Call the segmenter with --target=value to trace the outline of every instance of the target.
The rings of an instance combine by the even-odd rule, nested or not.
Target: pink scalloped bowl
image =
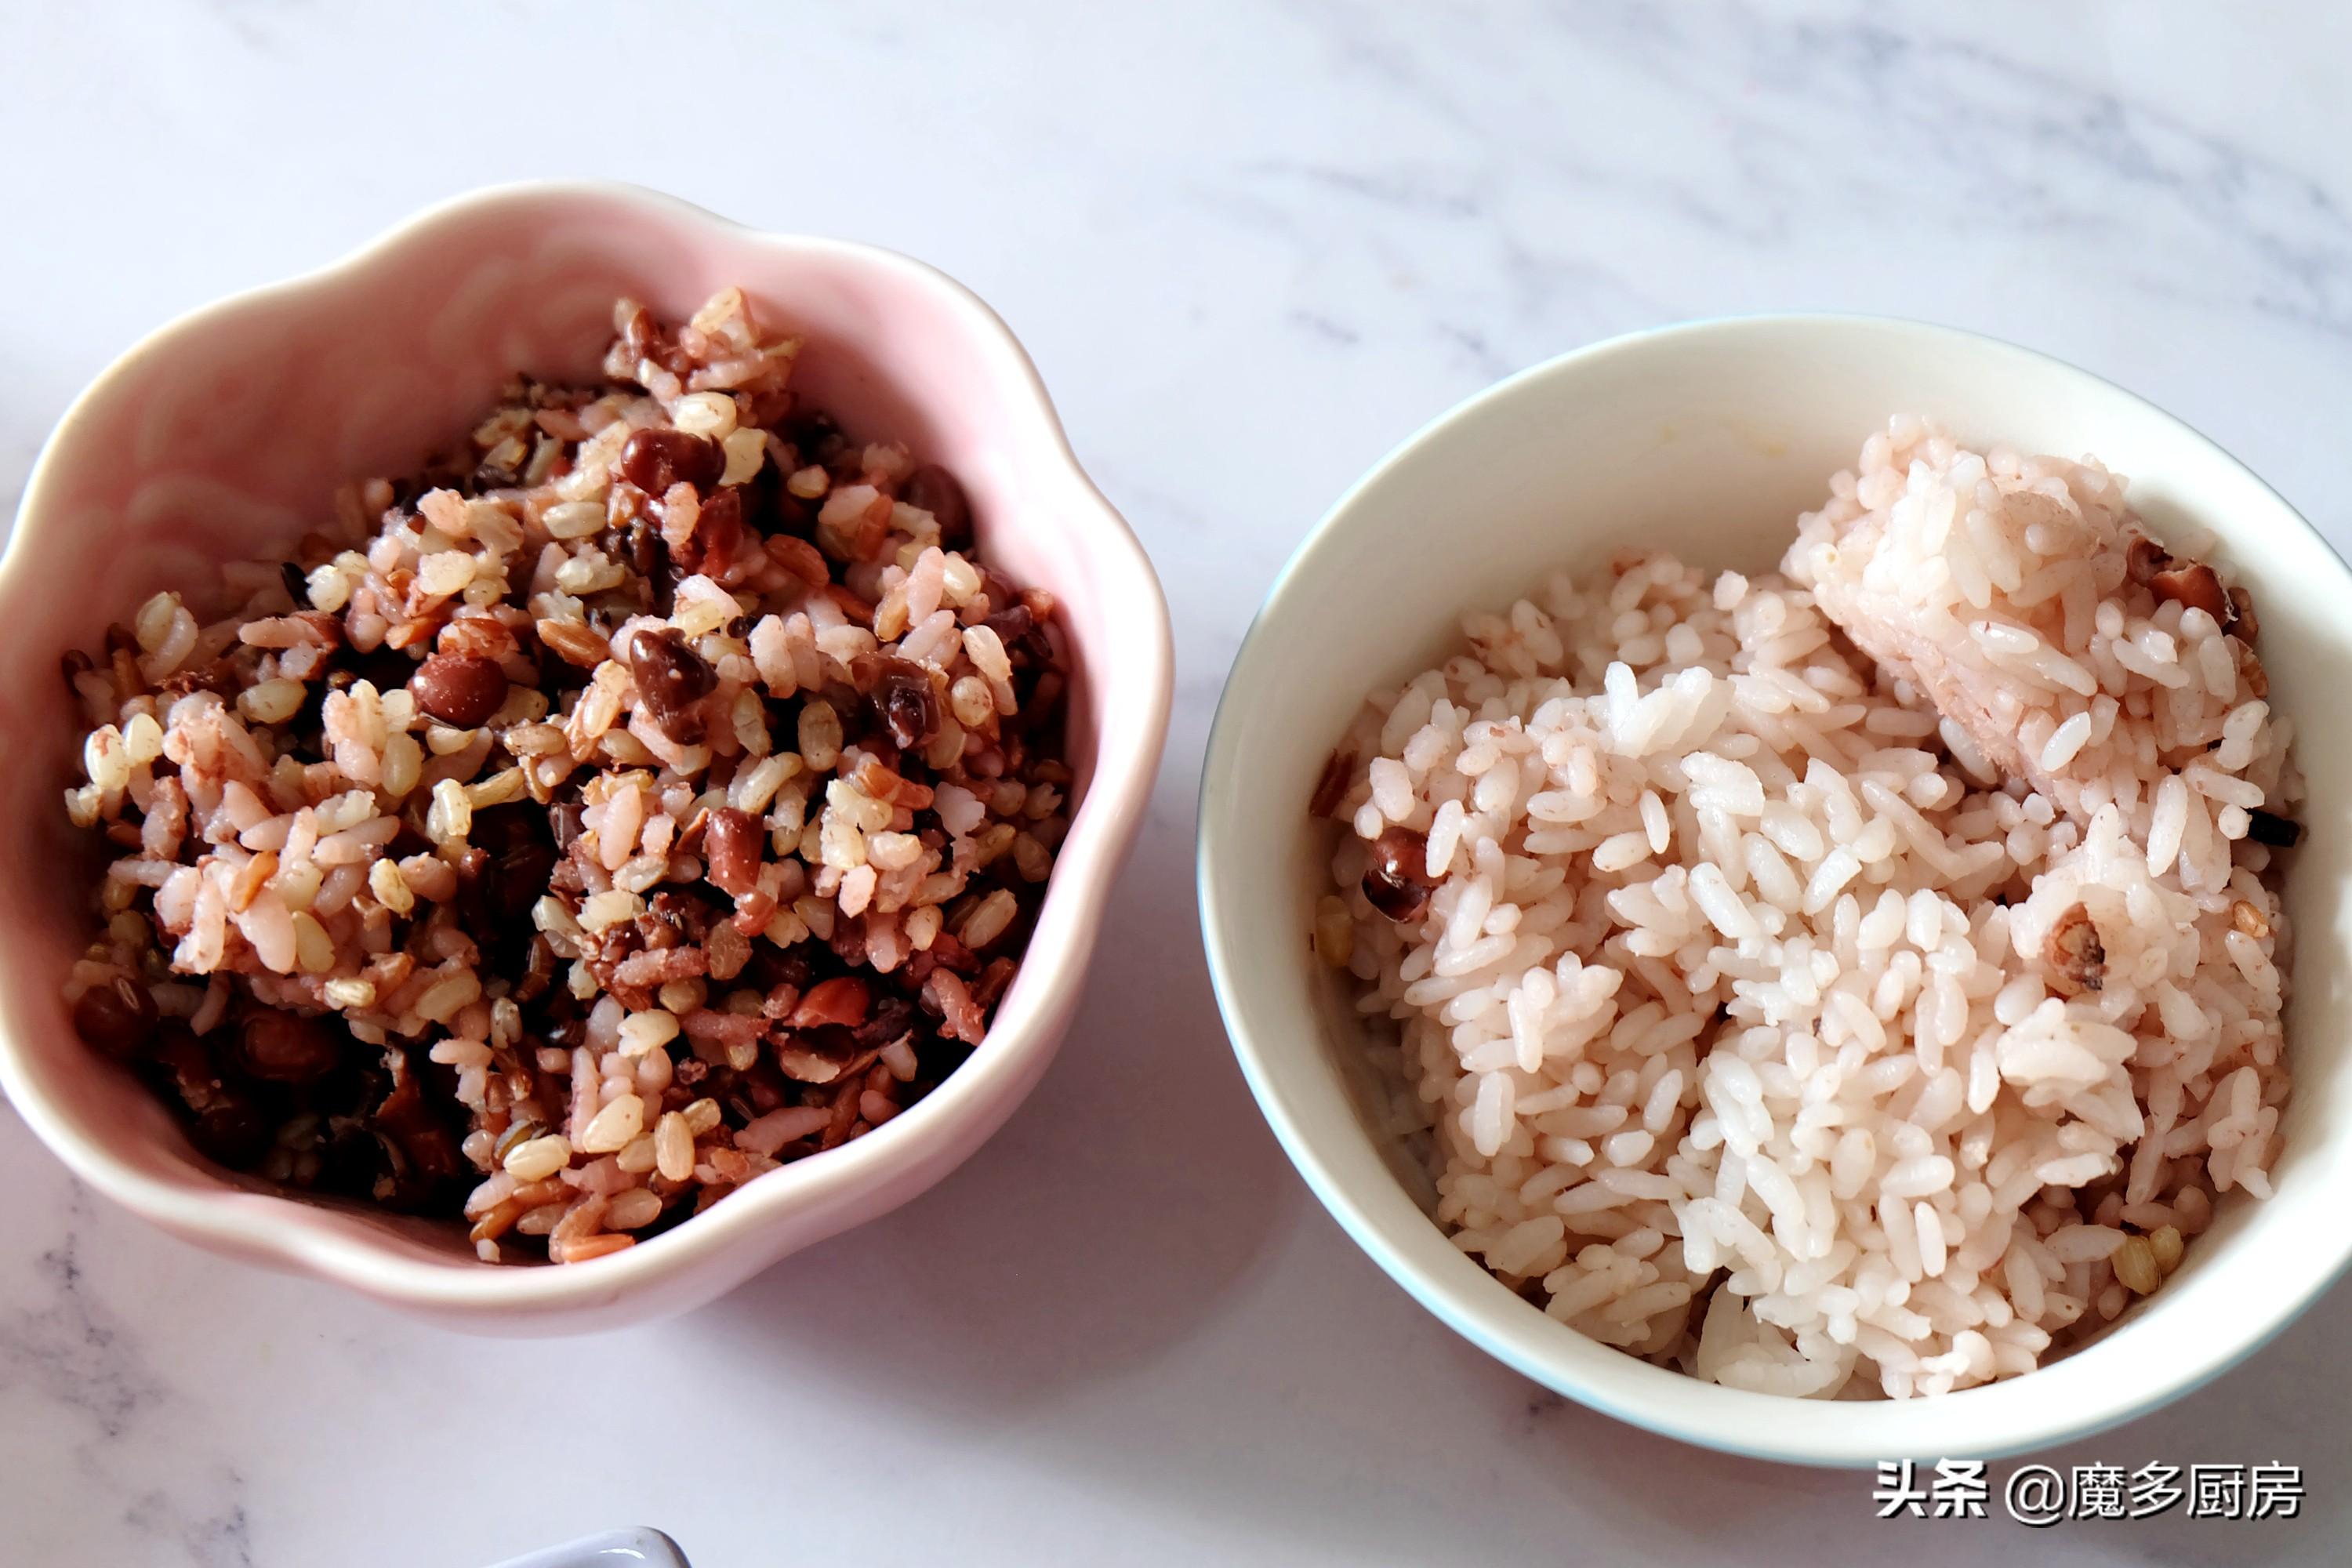
[[[1038,1081],[1072,1019],[1110,888],[1144,811],[1167,730],[1172,661],[1166,601],[1139,542],[1077,465],[1032,362],[989,307],[940,272],[897,254],[839,241],[756,233],[658,194],[608,184],[547,184],[488,190],[428,211],[332,268],[195,311],[136,344],[74,403],[37,463],[0,569],[0,729],[17,748],[0,791],[0,1085],[30,1128],[84,1181],[169,1232],[213,1251],[333,1283],[464,1330],[512,1333],[572,1332],[673,1315],[708,1301],[799,1248],[886,1213],[940,1180],[1002,1124]],[[982,553],[1018,580],[1052,591],[1075,656],[1067,738],[1078,804],[1024,962],[982,1047],[930,1095],[866,1136],[768,1173],[677,1228],[618,1254],[572,1267],[492,1266],[475,1259],[458,1227],[283,1195],[198,1158],[154,1096],[75,1037],[59,987],[95,921],[82,890],[95,863],[64,817],[61,791],[77,777],[77,713],[57,664],[159,588],[209,584],[217,562],[291,542],[348,479],[404,471],[468,427],[510,374],[590,377],[622,292],[678,318],[729,283],[742,285],[764,317],[806,334],[793,385],[854,431],[894,437],[958,474],[971,499]]]

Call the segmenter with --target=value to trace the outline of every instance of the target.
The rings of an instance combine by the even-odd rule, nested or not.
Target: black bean
[[[2305,831],[2301,824],[2265,810],[2254,809],[2249,812],[2248,837],[2257,843],[2278,847],[2292,847],[2298,844]]]

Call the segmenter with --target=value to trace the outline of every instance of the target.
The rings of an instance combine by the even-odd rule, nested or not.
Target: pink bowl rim
[[[1172,635],[1164,594],[1139,540],[1080,466],[1035,366],[1008,326],[977,294],[937,268],[894,250],[845,239],[759,230],[666,193],[622,182],[568,179],[509,183],[475,190],[426,207],[327,265],[200,306],[162,325],[126,349],[74,399],[44,445],[28,479],[0,568],[0,603],[18,591],[19,541],[45,522],[66,434],[121,380],[203,327],[295,296],[327,294],[373,271],[414,264],[438,232],[498,205],[575,202],[624,208],[630,222],[706,231],[732,245],[843,262],[892,278],[898,288],[932,294],[962,320],[992,373],[993,391],[1019,396],[1005,415],[1009,439],[1039,445],[1058,472],[1059,500],[1087,516],[1086,535],[1127,594],[1113,646],[1097,653],[1088,674],[1132,721],[1101,725],[1092,778],[1060,852],[1031,949],[982,1050],[912,1108],[858,1139],[764,1174],[676,1228],[587,1266],[492,1266],[460,1258],[420,1260],[307,1201],[232,1187],[200,1173],[165,1179],[125,1163],[106,1144],[81,1137],[34,1090],[14,1031],[0,1030],[0,1088],[33,1132],[82,1180],[139,1215],[201,1246],[293,1274],[313,1276],[413,1311],[548,1317],[611,1307],[738,1247],[758,1254],[760,1235],[802,1213],[839,1208],[861,1189],[882,1187],[962,1123],[991,1115],[1000,1092],[1056,1047],[1061,1024],[1082,985],[1110,888],[1150,799],[1166,735],[1173,686]],[[856,1225],[821,1226],[806,1243]]]

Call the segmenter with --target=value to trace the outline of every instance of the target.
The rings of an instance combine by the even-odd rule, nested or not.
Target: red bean
[[[2190,563],[2156,573],[2148,584],[2159,602],[2170,601],[2181,603],[2185,607],[2202,609],[2219,624],[2230,617],[2228,599],[2216,572],[2202,563]]]
[[[907,504],[930,513],[939,525],[940,544],[947,549],[955,549],[971,540],[969,501],[960,483],[947,469],[929,463],[918,468],[908,479],[899,498]]]
[[[2044,959],[2053,973],[2078,991],[2102,989],[2105,954],[2102,939],[2085,906],[2078,902],[2059,916],[2051,927],[2044,942]]]
[[[509,679],[497,662],[479,654],[436,652],[423,661],[408,684],[419,708],[434,718],[460,729],[471,729],[487,722],[504,702],[509,689]]]
[[[1309,817],[1321,818],[1333,816],[1347,789],[1356,760],[1353,752],[1335,748],[1328,755],[1308,805]]]
[[[704,847],[709,880],[730,894],[739,897],[755,891],[766,832],[759,820],[747,813],[729,806],[713,809],[707,825]]]
[[[990,962],[970,990],[974,1003],[983,1010],[993,1006],[1008,987],[1017,969],[1017,962],[1010,957],[999,957]]]
[[[242,1169],[256,1163],[268,1151],[272,1142],[271,1125],[255,1100],[245,1090],[226,1081],[204,1044],[186,1026],[174,1020],[160,1027],[151,1048],[166,1085],[178,1102],[191,1142],[201,1153],[225,1166]]]
[[[772,533],[763,542],[763,551],[772,560],[810,587],[824,587],[831,581],[830,567],[822,552],[806,540],[788,534]]]
[[[725,469],[724,451],[715,443],[698,436],[674,429],[641,429],[633,434],[623,447],[618,465],[623,478],[650,496],[661,497],[672,484],[682,480],[705,492],[715,486]]]
[[[622,327],[622,339],[631,355],[640,358],[649,358],[674,374],[686,375],[693,367],[693,360],[653,318],[649,311],[640,306]]]
[[[854,975],[835,977],[819,983],[807,991],[787,1022],[793,1028],[812,1028],[826,1025],[856,1026],[865,1023],[870,1005],[870,991],[865,980]]]
[[[883,659],[871,695],[894,743],[903,751],[917,751],[939,735],[943,720],[942,707],[928,671],[919,664],[896,658]]]
[[[494,922],[524,922],[536,900],[548,891],[548,880],[559,857],[551,838],[548,814],[525,800],[514,803],[478,808],[474,812],[469,841],[486,853],[472,889],[483,912]]]
[[[245,1022],[238,1035],[237,1060],[255,1078],[280,1083],[306,1083],[323,1077],[336,1066],[340,1056],[337,1032],[321,1020],[275,1011],[255,1014]]]
[[[909,1034],[919,1020],[913,1004],[903,995],[887,995],[876,1004],[867,1020],[854,1029],[854,1039],[860,1049],[881,1049]]]
[[[436,636],[435,646],[441,652],[454,654],[473,654],[497,661],[519,651],[519,643],[515,633],[488,614],[462,614],[444,626]],[[339,637],[341,624],[326,616],[318,616],[330,624]]]
[[[698,744],[703,738],[706,726],[693,706],[715,689],[717,678],[712,668],[675,628],[639,627],[628,640],[628,659],[640,700],[664,734],[679,745]]]
[[[406,1171],[395,1171],[393,1192],[377,1195],[391,1207],[423,1209],[436,1187],[457,1179],[464,1168],[457,1143],[425,1097],[419,1064],[425,1058],[421,1047],[386,1055],[384,1060],[394,1083],[383,1104],[368,1116],[369,1126],[404,1155]]]
[[[754,936],[763,931],[773,918],[778,906],[775,898],[763,892],[755,891],[740,898],[737,910],[729,921],[742,936]]]
[[[1391,826],[1371,846],[1371,858],[1362,880],[1363,892],[1377,910],[1389,920],[1402,923],[1418,919],[1425,910],[1438,881],[1426,872],[1426,838],[1403,826]]]
[[[159,1016],[149,990],[130,976],[119,975],[86,990],[76,1001],[73,1010],[74,1026],[85,1042],[104,1055],[122,1061],[141,1055],[154,1034]]]
[[[230,1169],[247,1169],[258,1163],[270,1147],[273,1135],[269,1121],[257,1103],[235,1092],[223,1092],[208,1107],[197,1113],[187,1128],[191,1142],[205,1156]]]
[[[1025,604],[1016,602],[988,616],[984,624],[996,632],[1017,672],[1030,667],[1043,668],[1052,663],[1052,645],[1044,631],[1034,610]]]
[[[2128,578],[2133,582],[2147,584],[2158,573],[2170,569],[2175,563],[2174,558],[2160,545],[2144,534],[2134,533],[2129,536],[2126,553]]]
[[[836,1026],[793,1033],[778,1039],[773,1047],[776,1064],[784,1076],[798,1082],[821,1085],[837,1082],[856,1057],[859,1049],[851,1032]]]
[[[2259,636],[2259,626],[2250,591],[2242,586],[2230,588],[2227,595],[2229,614],[2224,622],[2224,630],[2249,645]]]
[[[645,515],[637,515],[628,524],[621,542],[621,555],[639,576],[648,578],[655,576],[668,561],[667,548],[656,526]]]
[[[699,573],[717,578],[723,574],[740,553],[745,532],[740,488],[720,489],[701,503],[694,531],[671,555],[681,572]]]

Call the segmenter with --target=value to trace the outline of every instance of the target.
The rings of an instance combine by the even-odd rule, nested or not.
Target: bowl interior
[[[1076,665],[1066,706],[1068,757],[1083,795],[1109,734],[1125,795],[1148,786],[1155,708],[1134,689],[1112,710],[1106,686],[1149,679],[1158,594],[1130,542],[1103,537],[1108,510],[1076,469],[1027,360],[976,300],[927,267],[861,247],[757,235],[625,188],[570,187],[499,194],[448,207],[327,274],[233,300],[175,324],[134,350],[83,396],[43,455],[0,576],[0,723],[22,751],[0,780],[0,932],[6,956],[0,1014],[26,1098],[37,1100],[52,1139],[101,1150],[125,1172],[242,1209],[226,1231],[282,1223],[286,1203],[199,1162],[159,1103],[73,1037],[58,987],[92,925],[84,894],[94,849],[64,822],[59,792],[79,778],[76,708],[57,672],[62,650],[97,647],[105,630],[160,587],[213,587],[221,563],[292,542],[351,479],[404,473],[471,428],[511,374],[593,379],[620,294],[680,321],[719,288],[742,284],[764,319],[806,336],[793,386],[856,436],[895,439],[955,472],[968,489],[986,558],[1016,579],[1055,593]],[[1045,1052],[1076,994],[1053,961],[1024,966],[981,1052],[951,1086],[996,1051]],[[324,1224],[421,1260],[480,1268],[455,1226],[306,1207]],[[1056,878],[1080,859],[1115,864],[1127,832],[1081,807]],[[1065,949],[1081,962],[1093,933],[1048,902],[1032,954]],[[921,1139],[928,1100],[876,1149]],[[977,1142],[979,1113],[951,1141]],[[817,1160],[774,1173],[800,1182]]]
[[[1339,504],[1278,580],[1228,683],[1203,785],[1201,890],[1213,969],[1243,1063],[1267,1114],[1307,1179],[1355,1237],[1442,1319],[1538,1381],[1639,1424],[1708,1446],[1803,1461],[1860,1463],[1880,1456],[2010,1451],[2112,1422],[2179,1392],[2250,1349],[2333,1278],[2352,1243],[2333,1221],[2352,1184],[2352,1141],[2328,1132],[2352,1114],[2343,898],[2352,841],[2327,803],[2352,783],[2352,736],[2322,722],[2330,689],[2352,670],[2351,574],[2309,526],[2241,465],[2159,410],[2094,376],[2028,352],[1940,328],[1867,319],[1780,317],[1695,324],[1603,344],[1524,374],[1446,416],[1401,449]],[[2298,949],[2287,1031],[2296,1079],[2269,1203],[2231,1202],[2165,1288],[2096,1343],[2026,1378],[1922,1402],[1822,1405],[1722,1389],[1640,1363],[1554,1324],[1451,1247],[1423,1210],[1428,1184],[1368,1113],[1360,1024],[1343,985],[1313,962],[1307,939],[1331,841],[1304,809],[1328,750],[1369,689],[1409,677],[1448,649],[1464,609],[1506,607],[1550,569],[1595,570],[1621,547],[1665,549],[1711,568],[1768,569],[1865,437],[1896,410],[1922,412],[1969,440],[2101,459],[2130,478],[2131,500],[2162,538],[2207,529],[2257,598],[2274,707],[2304,721],[2295,740],[2314,805],[2287,892]]]

